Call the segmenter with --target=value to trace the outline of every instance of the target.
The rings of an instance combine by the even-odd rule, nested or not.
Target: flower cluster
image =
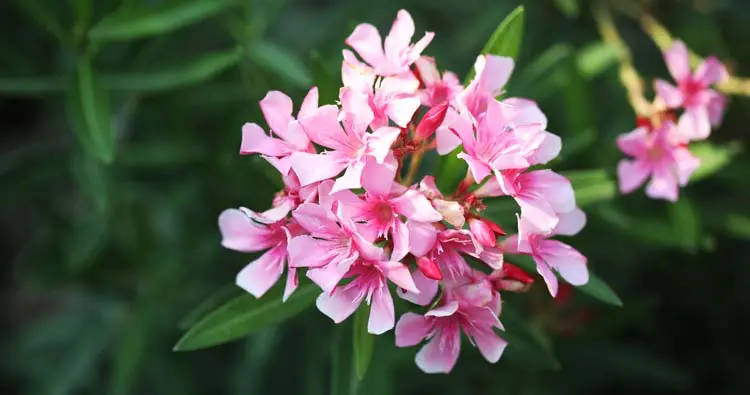
[[[415,28],[409,13],[401,10],[384,41],[373,25],[359,24],[345,42],[355,51],[343,50],[342,79],[338,105],[319,105],[316,87],[311,89],[294,117],[292,100],[281,92],[269,92],[260,104],[271,134],[253,122],[243,127],[240,154],[260,154],[281,173],[285,187],[275,198],[271,209],[260,214],[244,208],[226,210],[218,217],[224,247],[243,252],[266,251],[237,275],[237,284],[256,297],[262,297],[287,271],[284,301],[296,290],[300,270],[321,289],[316,308],[338,324],[352,315],[364,301],[370,307],[368,332],[379,335],[395,327],[396,345],[403,348],[427,341],[416,357],[416,364],[426,373],[450,372],[458,358],[462,331],[490,362],[498,361],[507,343],[500,336],[501,293],[527,290],[534,279],[519,268],[504,262],[504,253],[531,255],[552,296],[557,295],[558,275],[575,286],[588,282],[586,258],[572,247],[551,238],[557,235],[575,235],[585,224],[585,214],[577,208],[571,184],[564,176],[537,168],[555,158],[561,149],[561,138],[546,131],[547,119],[534,102],[519,98],[498,99],[513,69],[513,59],[489,55],[478,56],[475,66],[476,77],[464,88],[452,72],[440,73],[434,60],[421,54],[433,38],[432,32],[411,43]],[[449,196],[438,189],[433,175],[411,182],[422,157],[430,150],[446,155],[461,147],[458,157],[468,164],[467,176]],[[481,215],[484,199],[510,196],[519,204],[518,233],[498,241],[505,231]],[[397,320],[391,289],[415,307]]]
[[[689,152],[688,142],[703,140],[709,136],[712,127],[717,127],[721,121],[726,104],[725,97],[709,87],[727,78],[727,73],[723,65],[714,57],[709,57],[691,74],[688,49],[683,42],[676,41],[664,55],[667,66],[677,86],[662,80],[656,80],[654,86],[656,97],[654,104],[654,114],[649,118],[640,118],[636,129],[618,138],[617,145],[624,153],[634,159],[622,159],[617,168],[621,193],[629,193],[640,187],[650,175],[651,179],[646,189],[647,197],[676,201],[678,197],[678,187],[686,185],[692,173],[700,164],[700,160]],[[678,117],[674,113],[678,108],[684,110]]]

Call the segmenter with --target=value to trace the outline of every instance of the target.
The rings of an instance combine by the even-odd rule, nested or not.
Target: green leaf
[[[199,304],[179,321],[178,326],[181,329],[185,330],[196,324],[199,320],[215,309],[219,306],[237,297],[237,294],[242,291],[234,284],[229,284],[213,294]]]
[[[733,156],[737,155],[741,150],[739,143],[733,143],[723,146],[718,146],[708,142],[699,142],[690,145],[689,150],[701,160],[700,165],[691,176],[691,181],[696,181],[707,177],[717,172],[727,165]]]
[[[132,11],[127,9],[123,12],[107,16],[91,28],[89,32],[89,38],[94,41],[119,41],[130,40],[150,36],[165,34],[190,25],[212,16],[233,5],[235,1],[223,0],[195,0],[187,1],[170,2],[161,7],[155,8],[145,8]]]
[[[107,92],[103,89],[94,73],[89,59],[84,58],[79,60],[73,85],[69,91],[68,104],[68,109],[73,128],[80,144],[88,154],[106,163],[111,163],[114,157],[115,145],[114,134]]]
[[[602,42],[595,42],[588,45],[579,51],[577,58],[577,67],[582,76],[588,79],[593,79],[608,69],[615,66],[619,60],[619,54],[617,48],[612,45]]]
[[[0,78],[0,93],[7,95],[16,95],[20,96],[48,94],[64,92],[66,87],[64,79],[56,76],[40,76],[36,77],[12,77]]]
[[[331,395],[356,395],[358,391],[359,381],[356,376],[353,359],[354,353],[352,349],[351,326],[350,322],[345,322],[336,326],[333,330],[333,339],[331,343],[331,360],[332,364],[331,369]]]
[[[580,13],[581,4],[580,6],[580,0],[553,0],[558,9],[566,16],[570,18],[577,17]]]
[[[160,92],[197,84],[207,81],[237,63],[241,57],[241,48],[226,50],[207,54],[182,66],[167,70],[141,73],[111,74],[102,74],[102,83],[109,89],[121,91],[148,92]]]
[[[368,332],[368,321],[370,309],[364,303],[356,312],[354,321],[353,344],[355,370],[358,380],[364,379],[372,359],[374,348],[374,336]]]
[[[259,300],[248,294],[243,294],[215,310],[195,324],[178,342],[174,347],[174,351],[186,351],[199,349],[217,345],[241,338],[260,329],[283,322],[295,316],[312,305],[320,292],[319,288],[313,284],[309,284],[299,287],[286,302],[282,302],[281,297],[284,286],[280,283]]]
[[[505,330],[501,335],[508,343],[507,357],[512,358],[516,356],[523,359],[527,363],[537,365],[541,368],[559,370],[562,366],[555,356],[552,347],[550,339],[545,336],[536,328],[531,325],[514,309],[506,304],[504,304],[500,318]]]
[[[65,45],[70,45],[70,37],[59,21],[57,16],[55,10],[49,8],[49,2],[42,0],[18,0],[17,3],[21,11],[45,30],[46,30],[58,39],[62,43]]]
[[[300,88],[309,88],[313,83],[313,78],[310,71],[304,63],[292,52],[283,47],[273,43],[265,41],[259,41],[252,44],[249,49],[249,54],[250,58],[255,64],[264,69],[275,74]]]
[[[335,68],[329,66],[324,58],[320,54],[317,50],[311,53],[311,58],[312,66],[311,66],[314,82],[319,91],[319,99],[321,103],[326,103],[333,102],[338,99],[338,90],[340,85],[339,78],[331,73]]]
[[[509,14],[505,18],[496,29],[482,50],[481,54],[489,54],[508,57],[516,59],[520,49],[523,35],[524,19],[525,10],[523,6],[519,6]],[[471,81],[474,75],[474,71],[472,67],[465,80],[465,84]]]
[[[693,249],[697,248],[700,241],[701,232],[699,215],[696,209],[687,196],[680,196],[679,200],[672,204],[668,205],[669,214],[673,229],[673,232],[678,239],[681,245],[688,248]]]
[[[538,56],[526,67],[518,71],[518,75],[512,79],[509,83],[513,88],[508,89],[513,92],[523,92],[525,96],[541,100],[555,93],[558,89],[571,86],[567,83],[563,83],[556,72],[560,67],[568,64],[567,60],[574,52],[572,45],[565,43],[558,43],[548,48]]]
[[[610,286],[607,284],[600,278],[589,271],[589,280],[586,284],[575,287],[579,290],[605,303],[619,307],[623,307],[623,302]]]
[[[595,170],[587,170],[565,171],[561,173],[571,180],[574,190],[578,207],[583,207],[592,204],[613,199],[617,192],[617,188],[615,182],[604,169],[599,169]]]
[[[152,313],[147,307],[143,306],[133,313],[124,329],[114,357],[113,375],[110,381],[110,389],[108,394],[115,395],[122,395],[130,393],[134,388],[138,378],[138,372],[148,344],[153,318]]]

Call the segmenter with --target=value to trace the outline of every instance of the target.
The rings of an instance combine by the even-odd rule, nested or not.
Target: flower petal
[[[409,233],[409,249],[412,254],[418,257],[424,256],[432,250],[437,240],[437,231],[431,223],[427,223],[415,221],[407,221],[406,225]]]
[[[301,267],[321,267],[327,265],[331,262],[331,257],[318,240],[308,235],[300,235],[292,239],[288,244],[287,248],[289,256],[289,265],[294,268]]]
[[[397,347],[409,347],[418,344],[426,337],[427,337],[432,328],[431,324],[423,316],[413,313],[408,312],[403,314],[399,319],[395,328],[395,342]]]
[[[397,125],[402,128],[407,126],[417,110],[420,106],[420,100],[415,97],[408,97],[404,98],[398,99],[389,102],[386,111],[389,118]]]
[[[628,194],[641,186],[646,180],[651,173],[651,169],[647,162],[639,160],[631,161],[632,160],[623,159],[618,164],[617,170],[620,192],[623,194]]]
[[[715,57],[712,56],[705,59],[697,68],[694,76],[696,81],[706,86],[721,82],[727,78],[728,74],[723,64]]]
[[[332,212],[319,205],[310,203],[303,203],[291,214],[299,225],[316,237],[334,237],[340,234],[340,228]]]
[[[416,190],[410,189],[403,194],[391,200],[396,212],[404,216],[410,220],[422,222],[436,222],[442,220],[442,215],[434,209],[429,200],[420,192]]]
[[[359,290],[353,287],[338,287],[330,294],[326,292],[320,294],[316,301],[317,308],[324,314],[333,320],[337,324],[343,321],[354,313],[361,303],[363,295]]]
[[[415,360],[418,367],[427,374],[440,373],[449,373],[455,365],[460,352],[460,334],[456,326],[452,326],[444,329],[433,336],[430,340],[417,354]]]
[[[269,91],[266,95],[260,102],[260,107],[269,126],[274,132],[282,136],[285,134],[288,123],[295,119],[292,117],[293,107],[293,101],[286,95],[279,91]]]
[[[346,168],[346,162],[340,160],[330,153],[314,154],[303,152],[295,152],[291,157],[291,164],[292,168],[297,175],[302,186],[306,186],[316,182],[331,178],[337,175]]]
[[[272,233],[266,227],[255,222],[239,209],[227,209],[222,212],[218,219],[219,228],[222,235],[222,246],[229,249],[245,252],[252,252],[264,250],[276,244],[277,241],[272,237]]]
[[[243,268],[238,274],[236,278],[236,284],[257,298],[262,296],[278,281],[284,270],[287,253],[286,246],[282,244],[271,249]]]
[[[402,288],[397,289],[397,295],[403,299],[415,304],[422,306],[427,306],[432,303],[438,291],[438,281],[428,278],[419,270],[415,270],[412,274],[412,278],[415,285],[419,292],[420,293],[409,292]]]
[[[671,48],[664,53],[665,62],[671,74],[675,80],[679,82],[690,77],[690,70],[687,46],[681,41],[675,40]]]
[[[395,261],[399,261],[403,259],[409,252],[409,234],[408,229],[404,223],[399,219],[395,219],[393,227],[392,232],[393,246],[393,250],[391,255],[391,259]]]
[[[370,24],[359,24],[345,41],[345,43],[354,49],[360,56],[363,60],[371,65],[375,66],[384,62],[385,58],[383,50],[381,37],[376,27]]]
[[[589,279],[589,275],[586,263],[587,263],[587,258],[577,250],[566,244],[556,240],[544,240],[541,245],[541,256],[548,265],[559,273],[562,278],[572,285],[582,285],[587,283]]]
[[[586,214],[578,208],[566,213],[558,214],[559,221],[553,232],[555,235],[572,236],[576,235],[582,230],[586,223]]]
[[[414,293],[418,293],[420,292],[415,283],[407,266],[400,262],[394,261],[383,261],[378,263],[378,267],[383,271],[383,273],[388,279],[401,288]]]
[[[471,336],[476,344],[477,347],[484,358],[491,363],[496,363],[500,358],[508,343],[508,342],[500,337],[490,328],[483,328],[479,329],[476,329],[471,332]]]
[[[379,335],[393,328],[395,323],[395,316],[393,300],[386,285],[375,290],[372,296],[371,309],[368,324],[368,332],[372,334]]]
[[[658,97],[661,97],[665,104],[670,108],[677,108],[681,106],[683,102],[683,97],[682,93],[678,88],[671,84],[665,81],[660,79],[656,79],[654,83],[654,88]]]
[[[242,129],[242,140],[240,150],[240,154],[246,155],[247,154],[257,153],[269,156],[282,156],[290,154],[292,151],[288,145],[281,140],[274,138],[268,136],[261,127],[253,123],[246,123]]]
[[[673,172],[672,166],[666,163],[659,163],[654,166],[652,177],[646,189],[646,195],[654,199],[664,199],[672,202],[677,201],[678,195],[678,185],[676,176]]]

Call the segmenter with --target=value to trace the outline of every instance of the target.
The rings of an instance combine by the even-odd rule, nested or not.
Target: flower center
[[[390,222],[393,218],[393,212],[391,206],[386,202],[378,202],[373,209],[373,211],[375,218],[378,222],[383,223]]]

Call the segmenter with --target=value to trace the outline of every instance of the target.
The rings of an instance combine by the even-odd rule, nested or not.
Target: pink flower
[[[350,87],[352,92],[356,92],[365,96],[361,100],[365,100],[371,108],[374,117],[370,126],[374,130],[389,125],[389,119],[402,128],[407,126],[416,111],[420,106],[420,100],[415,96],[420,82],[410,73],[377,79],[372,69],[358,61],[350,51],[343,50],[344,59],[342,67],[342,79],[345,87]]]
[[[518,267],[505,262],[502,268],[493,272],[488,278],[492,283],[494,287],[497,291],[519,292],[524,292],[528,291],[535,279]]]
[[[435,184],[435,180],[434,176],[425,176],[420,183],[418,190],[430,200],[434,208],[442,215],[444,220],[456,228],[462,228],[465,222],[464,209],[458,202],[454,201],[446,200]]]
[[[441,77],[433,57],[422,56],[414,62],[421,81],[424,85],[424,89],[420,91],[419,96],[420,96],[422,105],[429,107],[433,107],[443,103],[451,102],[463,89],[463,87],[455,73],[446,70]]]
[[[417,60],[422,52],[434,37],[434,33],[428,31],[419,41],[412,45],[411,42],[415,29],[414,23],[409,13],[400,9],[389,33],[386,37],[384,44],[377,29],[372,24],[359,24],[345,42],[355,50],[363,60],[373,67],[376,74],[382,76],[390,76],[409,72],[409,66]]]
[[[694,73],[690,71],[688,50],[682,41],[675,41],[670,49],[666,51],[664,55],[667,66],[672,76],[677,83],[676,87],[663,80],[655,80],[655,90],[669,108],[683,107],[685,111],[681,116],[678,123],[678,127],[683,137],[689,140],[698,140],[705,139],[710,133],[711,126],[718,126],[721,120],[725,105],[725,98],[717,92],[709,88],[713,84],[720,82],[727,78],[727,73],[723,65],[714,57],[710,57],[700,64]]]
[[[297,152],[291,156],[292,167],[303,186],[333,177],[345,170],[344,174],[337,179],[333,187],[334,192],[343,189],[353,189],[361,187],[361,178],[374,170],[378,166],[383,165],[386,160],[395,161],[389,149],[400,133],[399,128],[383,127],[372,133],[367,132],[368,125],[372,122],[373,114],[366,101],[362,101],[360,96],[344,87],[341,94],[342,106],[343,129],[339,121],[339,109],[333,105],[327,105],[320,108],[312,115],[301,120],[303,126],[312,141],[331,150],[318,154]],[[375,161],[366,161],[371,156]]]
[[[427,224],[412,221],[408,221],[410,252],[416,257],[425,257],[438,264],[441,273],[448,273],[448,278],[457,278],[465,275],[472,270],[462,255],[465,254],[481,260],[491,268],[498,269],[502,266],[503,259],[502,252],[499,248],[481,246],[468,230],[457,230],[447,229],[438,231],[433,224]]]
[[[423,316],[413,313],[406,313],[401,316],[396,326],[396,346],[401,347],[410,347],[418,344],[428,338],[427,344],[417,353],[415,360],[418,367],[426,373],[449,373],[455,364],[460,353],[461,331],[465,333],[487,361],[494,363],[498,361],[508,343],[495,333],[495,328],[502,329],[502,325],[498,319],[500,304],[499,294],[493,291],[491,284],[484,275],[478,272],[473,272],[468,276],[450,285],[445,290],[438,307],[429,311]]]
[[[244,155],[255,153],[261,154],[270,163],[279,170],[282,176],[287,176],[291,165],[290,155],[296,152],[315,152],[314,148],[299,122],[292,117],[293,105],[292,100],[282,92],[276,91],[271,91],[261,100],[260,105],[271,131],[281,138],[268,137],[262,128],[254,123],[248,123],[243,126],[240,153]],[[303,102],[298,114],[300,118],[311,115],[318,107],[318,89],[314,86],[308,93]]]
[[[487,109],[490,102],[495,101],[495,98],[502,94],[503,88],[509,79],[514,67],[513,58],[491,55],[479,55],[474,65],[475,76],[465,90],[458,95],[457,100],[461,112],[467,111],[473,118],[475,123],[478,123]]]
[[[335,214],[329,209],[321,205],[309,203],[303,203],[292,214],[294,218],[308,234],[295,237],[289,242],[288,249],[291,267],[308,267],[307,276],[322,288],[324,292],[331,293],[337,284],[358,260],[379,261],[383,259],[383,250],[373,245],[358,232],[353,222],[347,216],[341,205],[337,205]]]
[[[400,218],[402,216],[410,221],[429,223],[441,221],[443,216],[434,209],[429,200],[419,191],[412,189],[401,191],[392,189],[396,168],[389,172],[382,172],[363,179],[363,185],[366,192],[363,200],[347,199],[346,207],[351,209],[349,212],[354,220],[361,223],[358,228],[366,239],[373,240],[379,237],[386,237],[391,236],[393,241],[393,251],[391,259],[397,262],[405,257],[409,249],[409,233],[407,228]],[[384,165],[379,169],[385,169]]]
[[[559,273],[562,278],[572,285],[582,285],[588,282],[589,277],[586,257],[570,246],[557,240],[548,239],[548,237],[558,234],[568,235],[576,233],[585,225],[585,215],[579,210],[574,210],[571,215],[561,216],[558,228],[549,233],[541,231],[528,221],[523,218],[518,219],[518,234],[510,236],[503,241],[503,248],[505,252],[512,254],[520,253],[530,255],[536,263],[537,272],[541,275],[546,284],[551,295],[556,297],[558,290],[558,280],[553,271]]]
[[[444,122],[448,108],[449,110],[448,102],[444,102],[429,109],[424,115],[417,126],[414,133],[414,140],[419,141],[429,139]]]
[[[504,183],[498,183],[496,179],[491,180],[474,192],[475,197],[512,196],[520,206],[522,217],[534,224],[538,228],[547,232],[551,231],[558,223],[558,214],[569,212],[575,208],[575,197],[571,183],[567,178],[550,170],[541,170],[526,172],[522,172],[518,170],[507,170],[502,172],[502,177],[498,178]]]
[[[274,207],[286,207],[288,211],[293,210],[301,204],[314,201],[317,197],[318,186],[317,183],[312,184],[302,187],[296,175],[292,170],[285,177],[283,175],[284,189],[279,192],[275,195],[272,203]]]
[[[259,214],[245,208],[240,209],[227,209],[220,214],[218,221],[220,230],[222,234],[222,245],[226,248],[243,252],[254,252],[268,250],[258,258],[243,268],[237,276],[236,284],[257,298],[259,298],[273,286],[280,278],[286,266],[288,241],[294,236],[303,232],[296,223],[285,218],[288,210],[270,210]],[[297,286],[297,278],[295,269],[290,267],[284,292],[283,301],[287,300]]]
[[[347,272],[347,277],[354,278],[348,284],[336,287],[330,294],[322,293],[318,298],[316,304],[319,310],[330,318],[336,323],[340,323],[354,313],[364,299],[371,308],[368,324],[368,332],[374,334],[381,334],[393,328],[395,321],[394,305],[386,280],[390,280],[400,288],[417,293],[419,292],[407,267],[403,263],[392,261],[379,261],[375,262],[359,261]]]
[[[652,198],[676,201],[678,197],[678,186],[685,186],[689,180],[691,174],[700,165],[700,160],[691,154],[685,145],[678,141],[676,125],[668,120],[655,129],[640,127],[629,133],[620,136],[617,141],[618,147],[626,154],[634,158],[620,160],[617,171],[621,193],[626,194],[636,190],[651,175],[651,180],[646,189],[646,195]]]

